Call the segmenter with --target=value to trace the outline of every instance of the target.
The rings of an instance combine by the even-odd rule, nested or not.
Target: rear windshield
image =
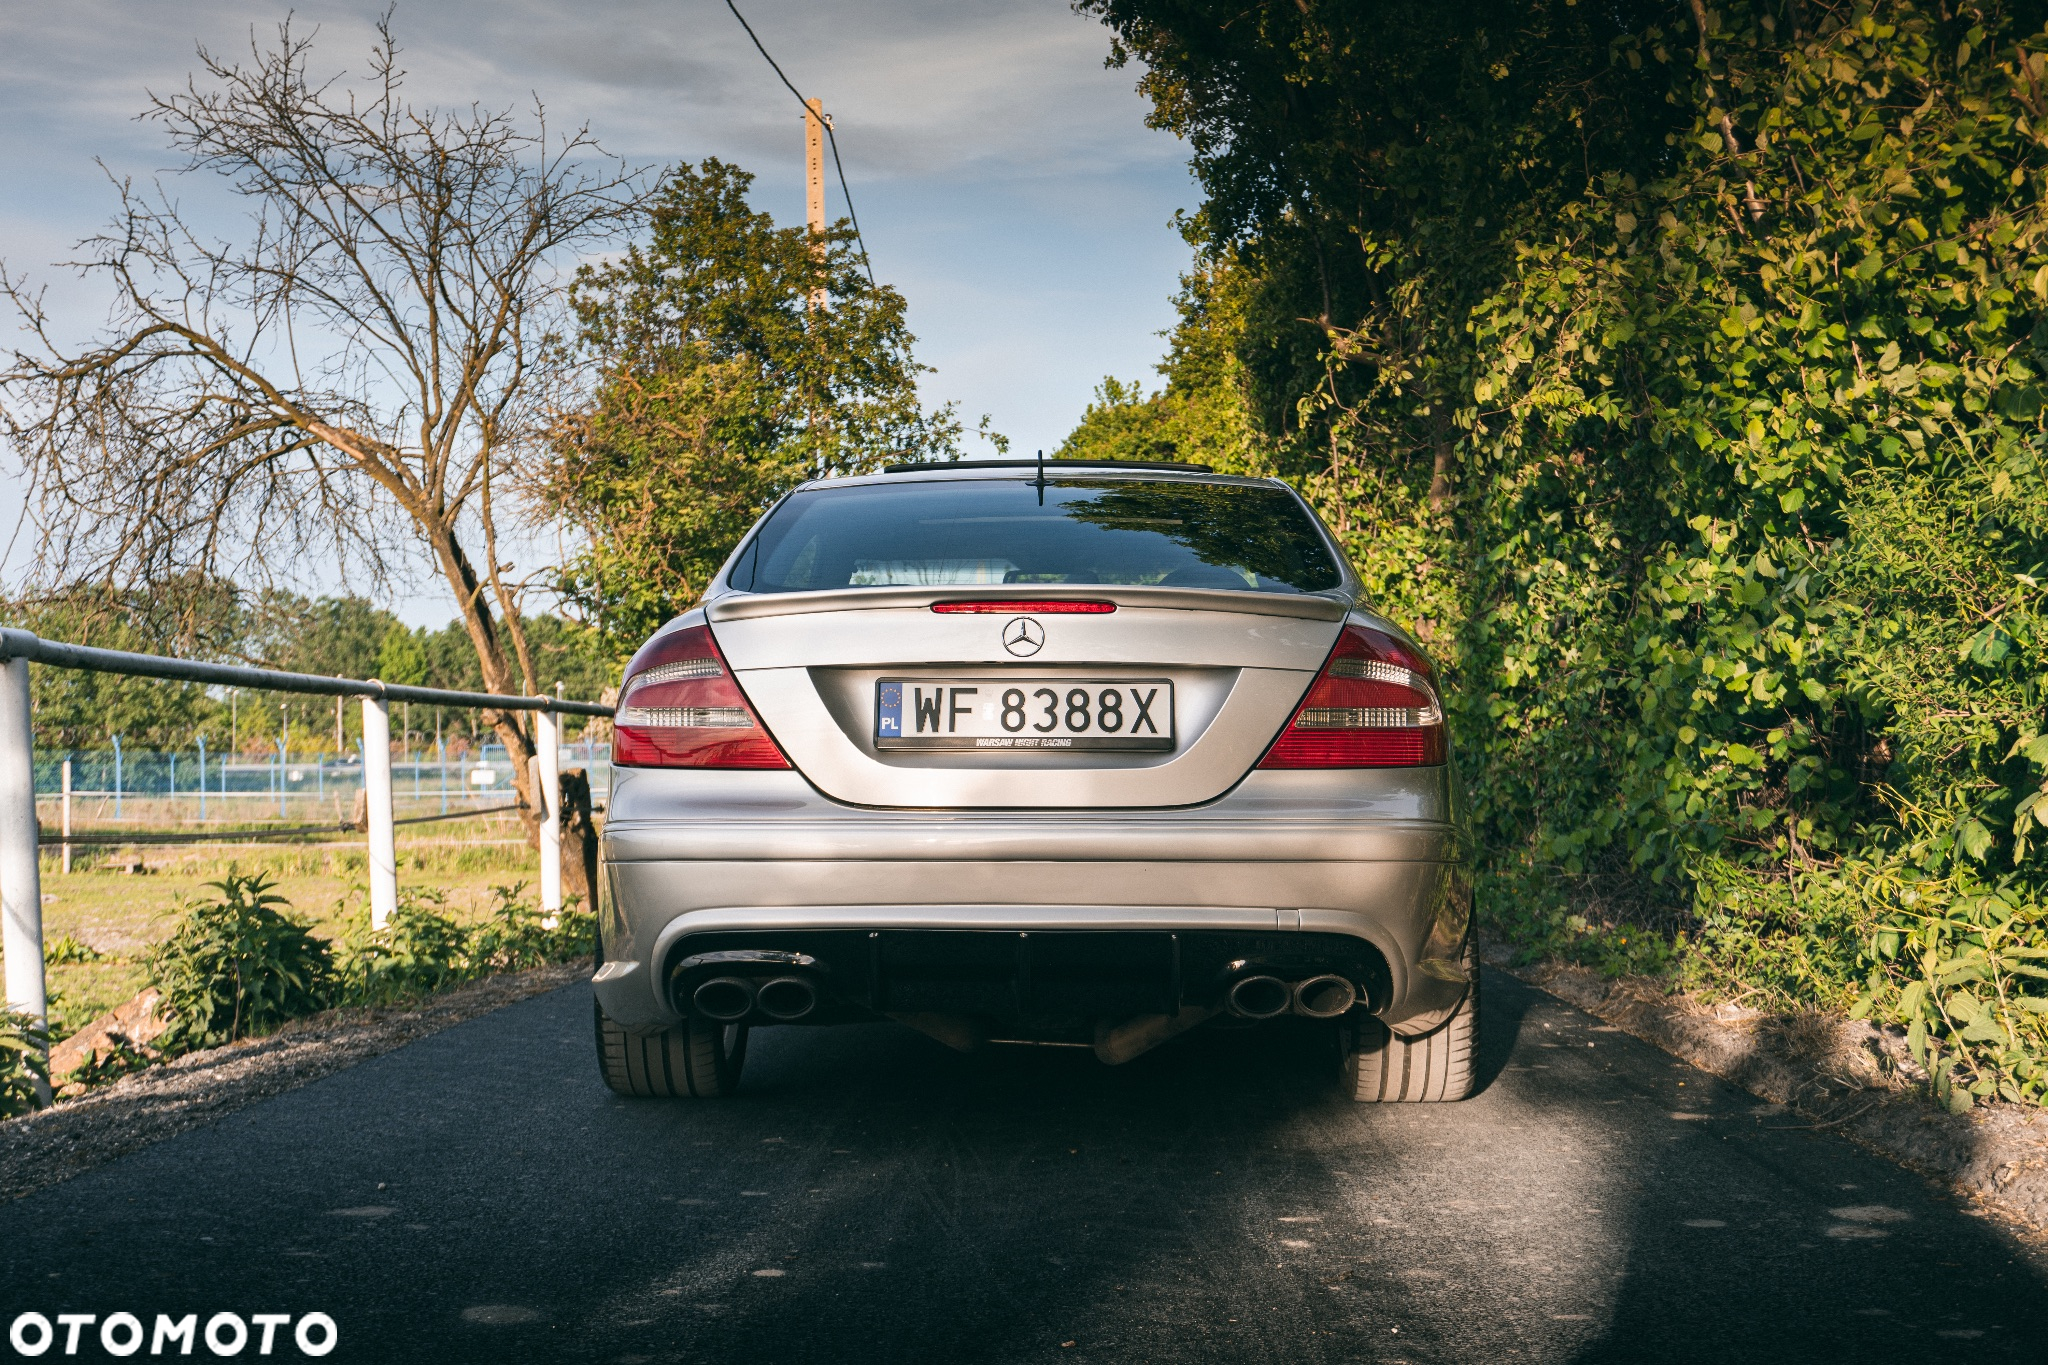
[[[1117,479],[1018,479],[923,481],[804,490],[787,499],[758,532],[729,577],[733,588],[762,593],[892,585],[931,587],[1010,584],[1106,584],[1253,590],[1281,593],[1314,592],[1340,586],[1340,570],[1312,517],[1288,491],[1277,487]]]

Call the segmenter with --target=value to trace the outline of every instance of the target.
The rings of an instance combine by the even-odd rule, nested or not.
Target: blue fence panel
[[[123,748],[117,765],[115,750],[37,751],[34,763],[36,794],[53,797],[62,791],[62,764],[71,761],[74,796],[112,799],[117,793],[129,799],[197,798],[202,777],[198,750],[174,753]],[[260,757],[207,753],[203,778],[207,796],[280,796],[286,799],[337,798],[348,805],[363,783],[363,763],[359,754],[306,753]],[[393,759],[393,795],[401,800],[447,800],[475,805],[501,804],[512,799],[512,766],[502,745],[492,744],[460,756],[419,750]],[[596,796],[609,792],[610,745],[578,742],[562,746],[561,767],[586,769]]]

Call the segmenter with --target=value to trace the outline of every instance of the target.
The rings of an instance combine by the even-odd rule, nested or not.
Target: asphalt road
[[[1358,1106],[1334,1096],[1301,1037],[1195,1037],[1114,1071],[1077,1052],[1042,1049],[963,1058],[896,1027],[758,1032],[741,1097],[712,1104],[619,1101],[596,1080],[586,991],[565,989],[457,1027],[0,1209],[0,1294],[6,1322],[21,1311],[98,1313],[327,1312],[340,1327],[333,1360],[459,1362],[1246,1362],[2040,1361],[2048,1357],[2048,1289],[2039,1266],[1991,1225],[1905,1171],[1702,1075],[1507,977],[1489,977],[1484,1095],[1456,1106]],[[105,1358],[87,1328],[78,1358]]]

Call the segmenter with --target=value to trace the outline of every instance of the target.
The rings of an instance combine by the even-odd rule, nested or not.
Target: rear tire
[[[1465,997],[1448,1020],[1426,1034],[1407,1038],[1393,1033],[1377,1019],[1365,1017],[1352,1026],[1351,1046],[1341,1062],[1340,1085],[1356,1102],[1447,1102],[1467,1099],[1476,1091],[1481,995],[1475,936],[1468,943],[1464,958],[1470,981]]]
[[[737,1089],[745,1058],[748,1030],[744,1024],[726,1025],[694,1018],[665,1031],[636,1035],[613,1021],[593,1002],[597,1049],[601,1075],[606,1085],[618,1094],[635,1097],[668,1098],[721,1098],[731,1096]]]

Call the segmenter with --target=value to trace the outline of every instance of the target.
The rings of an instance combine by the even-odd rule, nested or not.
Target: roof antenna
[[[1042,508],[1044,504],[1044,493],[1046,485],[1044,470],[1044,454],[1041,447],[1037,452],[1037,476],[1035,482],[1038,492],[1038,503]]]

